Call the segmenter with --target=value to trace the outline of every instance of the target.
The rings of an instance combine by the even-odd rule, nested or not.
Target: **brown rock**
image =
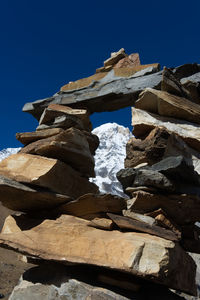
[[[199,196],[182,194],[183,195],[175,195],[171,194],[169,195],[153,194],[143,191],[133,193],[135,198],[128,200],[128,209],[142,213],[149,213],[160,208],[164,210],[169,218],[173,220],[179,225],[184,224],[193,223],[198,221],[200,217],[200,200]],[[151,213],[150,216],[154,216]]]
[[[113,221],[109,219],[105,218],[95,218],[91,220],[88,224],[88,226],[94,227],[100,229],[108,230],[112,230],[113,228]]]
[[[171,133],[175,133],[181,137],[189,146],[199,151],[200,143],[200,126],[195,124],[180,120],[161,116],[138,109],[132,108],[132,125],[134,126],[133,133],[135,136],[140,138],[148,135],[150,131],[156,127],[163,127],[163,128]]]
[[[15,154],[10,156],[4,160],[0,162],[0,174],[6,177],[8,177],[19,182],[28,183],[30,184],[47,188],[57,193],[63,194],[74,198],[78,197],[89,192],[97,192],[98,190],[97,186],[91,183],[85,178],[81,177],[80,174],[64,163],[57,160],[29,154]]]
[[[187,80],[186,82],[181,85],[184,87],[187,92],[189,96],[190,100],[198,104],[200,104],[200,84],[196,82],[194,82]]]
[[[181,234],[180,230],[179,230],[177,225],[175,225],[173,221],[169,220],[165,213],[162,213],[158,214],[155,218],[155,219],[157,223],[157,225],[164,227],[164,228],[172,230],[179,238],[181,238]]]
[[[112,70],[113,66],[111,64],[110,66],[102,67],[96,69],[96,73],[98,73],[105,72],[103,73],[108,72],[111,70]]]
[[[160,68],[160,64],[156,63],[154,63],[152,64],[140,65],[132,67],[114,68],[114,75],[118,77],[128,77],[132,76],[135,77],[139,76],[138,77],[149,74],[153,73],[158,72]]]
[[[98,195],[92,194],[86,194],[73,201],[59,207],[58,208],[58,212],[62,214],[68,214],[73,215],[78,217],[82,217],[90,215],[93,216],[94,214],[110,212],[121,213],[122,210],[126,207],[126,203],[124,199],[120,197],[109,194]]]
[[[172,70],[168,69],[169,68],[164,67],[162,74],[161,90],[164,91],[169,92],[167,93],[173,94],[177,96],[188,98],[189,95],[188,94],[187,90],[183,87],[181,83],[175,76]]]
[[[140,61],[139,54],[137,53],[133,53],[128,56],[123,58],[117,62],[114,66],[114,68],[122,68],[139,66],[140,65]]]
[[[101,230],[87,226],[88,221],[71,216],[64,215],[56,220],[45,220],[40,224],[28,230],[6,234],[0,234],[0,244],[4,247],[9,247],[15,250],[29,255],[35,257],[39,257],[46,260],[59,261],[62,263],[76,263],[89,264],[127,272],[165,285],[177,290],[181,290],[196,295],[195,276],[196,265],[190,256],[182,250],[178,244],[168,240],[146,234],[129,232],[125,233],[118,231],[107,231]]]
[[[92,155],[95,155],[95,152],[99,145],[99,139],[97,135],[93,134],[90,132],[86,131],[82,131],[82,132],[85,136],[89,145],[89,148]]]
[[[72,115],[61,114],[63,115],[56,117],[55,118],[51,123],[47,124],[43,124],[39,125],[36,129],[38,131],[47,129],[60,128],[67,129],[71,127],[77,128],[78,129],[83,130],[85,129],[81,120],[78,118]]]
[[[169,136],[170,136],[170,133],[166,130],[162,128],[157,127],[151,131],[147,137],[143,140],[138,139],[134,138],[134,137],[129,140],[126,146],[126,150],[125,167],[128,168],[134,167],[140,164],[145,162],[149,165],[151,165],[161,160],[164,154]]]
[[[34,188],[36,187],[30,187],[23,184],[2,176],[0,176],[0,200],[4,206],[10,209],[17,211],[28,212],[39,211],[42,209],[49,209],[72,200],[72,199],[67,196],[54,193],[44,189]]]
[[[115,65],[118,61],[127,56],[125,52],[124,48],[121,48],[119,51],[111,53],[111,57],[109,58],[105,61],[104,62],[104,67],[111,66]]]
[[[131,219],[147,223],[148,224],[151,226],[152,225],[156,225],[156,223],[155,219],[149,216],[148,216],[141,214],[128,210],[123,210],[123,216],[131,218]]]
[[[94,159],[90,152],[89,146],[86,138],[84,134],[79,130],[75,128],[70,128],[57,135],[44,139],[34,142],[25,147],[21,149],[20,153],[35,154],[51,158],[55,158],[68,164],[82,174],[87,177],[95,177],[94,166]]]
[[[171,231],[160,227],[155,225],[149,225],[148,223],[130,218],[128,217],[121,216],[110,213],[107,213],[107,214],[116,225],[120,228],[126,230],[130,230],[148,233],[152,235],[158,236],[168,240],[174,241],[178,241],[179,240],[177,236]]]
[[[192,63],[194,64],[185,64],[177,67],[173,69],[173,72],[176,77],[180,80],[181,78],[188,77],[194,74],[199,72],[200,70],[200,68],[198,64],[196,63]]]
[[[60,133],[64,131],[62,128],[53,128],[51,129],[42,130],[40,131],[30,132],[16,133],[16,139],[20,141],[22,144],[26,145],[28,144],[42,139],[51,137]]]
[[[86,130],[92,130],[92,127],[87,110],[83,109],[73,109],[69,107],[57,104],[50,104],[44,111],[40,118],[39,125],[44,124],[48,125],[52,123],[55,119],[57,117],[59,117],[63,115],[72,116],[81,120]]]
[[[200,106],[182,97],[175,96],[163,91],[159,91],[151,88],[146,88],[140,95],[138,100],[136,102],[134,107],[145,110],[149,112],[158,114],[162,116],[173,117],[178,119],[182,119],[190,122],[194,122],[200,124]]]

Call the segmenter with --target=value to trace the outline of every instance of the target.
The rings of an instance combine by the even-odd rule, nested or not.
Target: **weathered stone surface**
[[[41,283],[34,284],[33,282],[25,281],[21,281],[14,289],[9,299],[10,300],[25,300],[29,299],[36,300],[62,300],[66,299],[81,300],[87,300],[89,299],[94,300],[98,299],[119,300],[128,300],[128,298],[115,293],[107,289],[100,287],[96,287],[79,281],[75,279],[69,279],[64,283],[62,283],[62,286],[58,287],[53,284],[46,285],[48,284],[39,284]]]
[[[114,68],[119,68],[130,67],[139,66],[140,64],[140,60],[139,55],[138,53],[134,53],[129,55],[128,56],[121,59],[114,65]]]
[[[163,157],[166,147],[168,139],[170,135],[170,133],[166,130],[162,128],[157,127],[151,131],[147,137],[143,140],[134,138],[134,137],[129,140],[126,146],[126,150],[125,167],[128,168],[134,167],[142,163],[148,163],[148,165],[151,165],[159,161]]]
[[[117,215],[111,213],[107,213],[107,214],[119,228],[126,230],[130,230],[148,233],[152,235],[158,236],[168,240],[177,241],[178,241],[178,237],[171,231],[160,227],[155,225],[149,225],[148,223],[130,218],[128,217]]]
[[[35,154],[51,158],[54,158],[64,162],[72,167],[85,176],[91,177],[95,177],[94,166],[94,159],[90,152],[89,146],[86,138],[84,134],[79,130],[75,128],[70,128],[57,135],[44,139],[34,142],[21,149],[20,153]]]
[[[40,131],[30,132],[16,133],[16,139],[20,141],[22,144],[26,145],[28,144],[42,139],[51,137],[60,133],[64,131],[62,128],[53,128],[51,129],[42,130]]]
[[[83,108],[87,107],[90,113],[96,112],[107,111],[111,111],[119,109],[125,107],[134,105],[139,93],[144,89],[148,87],[154,88],[159,86],[161,82],[162,76],[160,71],[156,73],[140,77],[130,77],[126,78],[122,77],[115,77],[113,69],[105,77],[98,81],[95,81],[86,87],[67,91],[66,92],[62,91],[52,97],[30,103],[25,104],[23,111],[31,113],[35,117],[39,119],[44,109],[51,103],[56,103],[69,106],[75,108]]]
[[[27,212],[38,211],[42,209],[52,208],[72,200],[72,199],[64,195],[57,194],[44,189],[34,188],[36,187],[30,187],[0,175],[0,200],[4,206],[13,210]]]
[[[193,195],[188,195],[184,194],[180,195],[171,194],[166,196],[162,194],[154,194],[143,191],[139,191],[134,193],[134,198],[129,200],[128,201],[128,209],[138,212],[143,213],[148,213],[156,210],[161,208],[165,211],[167,215],[179,225],[183,224],[187,224],[197,222],[200,218],[200,197]]]
[[[146,223],[150,225],[156,225],[156,223],[155,219],[149,216],[144,216],[146,215],[141,214],[128,210],[123,210],[123,216],[131,218],[135,220],[141,221]]]
[[[58,160],[54,159],[47,158],[35,155],[27,154],[15,154],[10,156],[4,160],[0,162],[0,175],[5,176],[17,181],[47,188],[55,192],[69,196],[75,198],[87,193],[92,192],[96,193],[98,189],[97,186],[91,183],[85,178],[81,177],[79,173],[74,170],[69,166]]]
[[[160,116],[152,113],[149,113],[139,109],[132,108],[132,125],[134,126],[133,133],[135,136],[139,137],[146,136],[153,128],[158,127],[162,127],[171,133],[175,133],[181,137],[187,144],[198,151],[199,151],[200,143],[200,126],[196,124],[187,122],[182,120]]]
[[[56,128],[60,128],[67,129],[71,127],[77,128],[78,129],[83,130],[85,129],[81,120],[78,118],[72,115],[64,115],[64,114],[61,116],[55,117],[54,121],[53,121],[47,125],[48,124],[43,124],[39,125],[36,129],[37,131],[42,130]]]
[[[88,221],[71,216],[64,215],[56,220],[46,220],[29,230],[18,232],[7,234],[0,234],[0,242],[1,246],[8,247],[32,256],[54,261],[88,264],[115,269],[139,276],[192,294],[196,294],[195,277],[195,272],[196,266],[191,257],[183,251],[179,245],[171,241],[141,233],[132,233],[134,232],[123,233],[119,231],[107,231],[101,230],[87,226]],[[180,271],[184,269],[184,272]]]
[[[88,224],[88,226],[94,227],[100,229],[108,230],[112,230],[113,228],[113,223],[114,225],[113,221],[107,218],[95,218],[91,220]]]
[[[87,110],[83,109],[73,109],[69,107],[61,105],[55,104],[50,104],[44,111],[40,118],[39,125],[43,124],[50,125],[54,122],[55,118],[65,115],[68,116],[72,116],[76,117],[82,121],[83,125],[86,130],[92,130],[92,127]]]
[[[160,190],[171,192],[175,191],[175,187],[172,181],[171,181],[164,175],[157,171],[156,171],[149,169],[138,169],[135,178],[133,182],[133,186],[149,186],[157,189]]]
[[[200,104],[200,76],[199,78],[199,82],[186,81],[183,85],[182,83],[182,85],[185,89],[186,90],[191,101],[196,102],[194,103]]]
[[[125,52],[124,48],[121,48],[120,50],[116,52],[112,52],[111,55],[112,56],[105,61],[104,62],[104,67],[108,66],[112,66],[116,64],[118,61],[127,56],[127,54]]]
[[[86,131],[82,131],[82,132],[85,136],[89,145],[89,148],[92,155],[95,155],[95,152],[99,145],[99,139],[97,135],[93,134],[90,132]]]
[[[187,182],[192,183],[198,185],[200,184],[200,178],[199,174],[195,171],[193,165],[187,161],[185,160],[183,156],[170,156],[153,165],[150,169],[160,172],[169,178],[174,180],[178,182]]]
[[[198,72],[190,76],[182,78],[181,81],[182,84],[184,84],[188,81],[189,81],[193,83],[200,83],[200,73],[198,70]]]
[[[133,182],[135,178],[136,174],[136,170],[133,168],[124,168],[126,169],[122,169],[118,172],[117,172],[116,176],[117,178],[120,182],[124,190],[128,187],[131,187],[133,184]]]
[[[175,134],[171,134],[168,140],[167,146],[165,150],[164,157],[175,156],[183,156],[189,165],[190,164],[192,163],[193,166],[195,171],[199,174],[200,174],[200,156],[199,151],[197,151],[189,147],[180,137]]]
[[[154,212],[154,214],[155,220],[157,225],[164,227],[164,228],[172,230],[180,239],[181,237],[181,230],[180,226],[178,226],[171,218],[170,220],[168,215],[161,209],[160,209]]]
[[[162,75],[163,77],[162,76],[161,90],[181,97],[188,98],[188,94],[184,87],[183,87],[181,83],[175,76],[172,70],[168,69],[165,67],[164,67]]]
[[[185,77],[191,76],[192,75],[200,71],[200,68],[198,64],[196,63],[192,63],[194,64],[185,64],[177,67],[173,69],[173,72],[174,74],[179,80]]]
[[[200,106],[190,101],[185,98],[176,96],[163,91],[159,91],[151,88],[147,88],[139,95],[139,99],[136,102],[134,107],[145,110],[149,112],[158,114],[162,116],[171,117],[188,121],[200,124]]]
[[[121,213],[121,212],[126,206],[126,202],[123,198],[109,194],[96,195],[94,194],[87,194],[78,198],[78,199],[68,203],[65,204],[67,205],[62,205],[57,209],[59,213],[64,214],[68,214],[73,215],[78,217],[91,216],[98,213],[103,213],[110,212]]]
[[[156,189],[151,187],[143,186],[139,186],[137,187],[128,187],[124,190],[128,193],[126,194],[131,194],[137,191],[141,191],[139,190],[150,192],[155,192],[158,190]]]

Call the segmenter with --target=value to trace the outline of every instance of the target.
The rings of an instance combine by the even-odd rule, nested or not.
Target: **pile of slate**
[[[200,253],[200,229],[197,223],[200,219],[200,170],[199,166],[200,160],[199,144],[200,140],[200,98],[196,97],[186,89],[184,84],[181,84],[178,74],[169,69],[165,68],[163,72],[163,77],[160,90],[148,88],[141,93],[132,110],[132,121],[135,137],[130,139],[126,146],[127,155],[125,161],[125,168],[118,173],[118,178],[122,184],[124,191],[132,196],[128,203],[128,213],[143,213],[142,219],[148,217],[154,218],[154,222],[172,231],[180,240],[181,246],[187,251]],[[198,91],[197,85],[193,84],[193,91],[196,87],[196,95]],[[190,81],[187,81],[187,87]]]
[[[139,55],[135,53],[128,56],[122,49],[104,62],[104,67],[97,70],[95,75],[64,86],[59,93],[50,98],[26,104],[24,110],[31,112],[40,122],[35,132],[19,133],[15,137],[25,145],[20,152],[7,158],[0,163],[0,200],[4,206],[21,213],[7,217],[0,235],[0,246],[12,249],[26,256],[27,260],[39,265],[37,271],[30,271],[28,284],[25,279],[15,288],[10,299],[28,299],[34,296],[38,299],[109,299],[142,299],[139,291],[144,291],[148,287],[163,286],[165,295],[168,293],[166,287],[196,296],[196,286],[195,282],[196,264],[186,251],[199,252],[199,228],[195,224],[200,218],[199,157],[198,149],[200,140],[198,136],[200,109],[198,98],[199,86],[191,83],[182,84],[178,74],[189,73],[188,69],[200,68],[196,64],[171,70],[166,69],[160,73],[158,64],[140,66]],[[98,138],[91,133],[90,114],[95,111],[113,110],[136,102],[133,111],[134,134],[138,138],[132,138],[127,145],[127,156],[124,169],[119,172],[117,176],[127,194],[132,196],[129,200],[109,194],[99,194],[97,186],[89,182],[89,177],[95,176],[93,156],[98,145]]]

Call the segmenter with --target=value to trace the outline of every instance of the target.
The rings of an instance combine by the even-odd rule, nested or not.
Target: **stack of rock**
[[[24,108],[40,120],[36,132],[17,134],[17,138],[25,145],[19,153],[11,156],[0,163],[0,201],[7,207],[24,213],[20,215],[9,216],[6,220],[0,236],[0,246],[9,248],[24,254],[36,264],[47,263],[46,267],[49,271],[48,278],[57,282],[60,265],[52,263],[60,263],[66,266],[62,278],[59,282],[66,285],[54,289],[45,287],[45,293],[52,297],[44,299],[64,299],[63,294],[74,299],[132,299],[134,293],[142,287],[158,284],[196,296],[195,272],[197,266],[185,250],[198,249],[198,241],[196,237],[197,228],[194,223],[199,220],[200,214],[198,209],[200,204],[198,167],[199,157],[197,150],[200,140],[194,134],[200,126],[190,122],[199,122],[200,109],[198,104],[191,102],[192,94],[197,92],[198,87],[182,85],[178,77],[179,71],[173,72],[166,69],[163,73],[162,92],[151,88],[159,87],[160,74],[158,64],[141,66],[138,54],[126,55],[123,49],[112,55],[96,73],[101,79],[95,83],[90,78],[69,84],[53,97],[27,104]],[[128,200],[109,194],[99,195],[97,186],[89,182],[88,178],[95,175],[93,156],[98,145],[98,138],[90,133],[91,125],[89,119],[89,113],[102,110],[113,110],[116,103],[116,109],[134,102],[136,97],[143,87],[147,88],[140,95],[133,110],[133,118],[134,132],[137,137],[130,140],[127,146],[126,168],[117,173],[124,190],[133,197]],[[28,299],[27,286],[22,282],[9,299]],[[93,288],[100,283],[105,287],[113,286],[133,294],[128,298],[101,288]],[[88,275],[90,285],[85,285],[79,273]],[[82,283],[75,281],[77,272]],[[116,99],[112,98],[114,94],[118,95]],[[37,282],[38,278],[31,281]],[[87,111],[82,108],[87,107]]]
[[[200,127],[200,98],[195,98],[191,92],[180,82],[177,72],[173,72],[169,69],[165,68],[163,72],[163,78],[161,86],[161,91],[149,88],[145,89],[139,96],[132,111],[132,121],[135,137],[130,139],[126,147],[127,153],[125,161],[125,168],[118,173],[118,178],[122,184],[124,189],[132,197],[128,202],[128,210],[127,214],[134,212],[138,218],[137,212],[144,214],[140,218],[148,221],[150,216],[154,218],[154,222],[172,231],[178,238],[183,248],[187,251],[200,253],[200,228],[194,223],[200,220],[200,174],[199,161],[200,156],[199,147],[200,137],[199,133]],[[196,86],[196,95],[200,92]]]

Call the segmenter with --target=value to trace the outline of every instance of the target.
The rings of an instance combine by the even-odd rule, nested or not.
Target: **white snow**
[[[89,180],[98,185],[101,193],[110,193],[124,197],[128,197],[123,193],[122,187],[116,177],[116,173],[121,169],[124,168],[124,161],[126,154],[126,144],[129,139],[133,136],[129,129],[115,123],[106,123],[94,129],[92,133],[97,135],[99,137],[100,143],[95,155],[95,168],[96,178],[92,178]]]
[[[0,161],[1,161],[12,154],[16,154],[19,150],[20,151],[21,148],[20,147],[18,148],[10,148],[4,149],[0,151]]]

